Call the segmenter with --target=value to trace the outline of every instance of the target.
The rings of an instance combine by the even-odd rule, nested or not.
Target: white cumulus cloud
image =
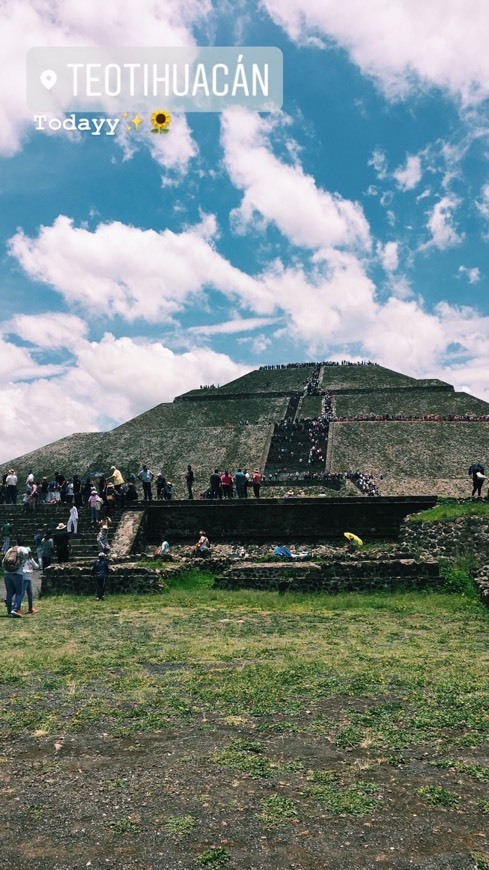
[[[49,285],[63,296],[68,304],[77,306],[101,319],[118,315],[130,321],[141,318],[155,322],[164,321],[198,298],[206,286],[213,287],[230,296],[238,295],[246,302],[255,306],[263,314],[269,313],[274,302],[254,279],[235,268],[215,251],[210,239],[217,230],[213,217],[179,234],[169,231],[143,230],[117,222],[101,224],[92,232],[82,227],[75,227],[71,219],[60,215],[50,227],[41,227],[37,238],[31,239],[19,230],[10,241],[9,250],[30,277]]]
[[[418,155],[412,155],[407,157],[406,165],[402,168],[400,167],[395,170],[393,174],[396,181],[400,189],[404,191],[411,190],[418,184],[422,177],[421,160]]]
[[[5,0],[0,6],[0,49],[2,57],[2,68],[9,73],[0,77],[0,113],[2,117],[0,128],[0,155],[11,155],[20,148],[23,138],[32,127],[32,115],[25,103],[26,84],[25,71],[27,49],[34,47],[104,46],[108,45],[127,46],[185,46],[194,44],[192,28],[195,23],[204,21],[213,9],[209,0],[166,0],[164,7],[155,0],[139,0],[135,3],[106,0],[102,3],[97,0]],[[167,145],[171,156],[173,146]]]
[[[352,0],[341,4],[333,0],[262,0],[263,5],[276,23],[283,27],[291,38],[298,42],[306,42],[324,36],[346,49],[354,63],[366,74],[375,78],[389,96],[404,95],[420,82],[444,89],[466,103],[481,101],[489,95],[489,55],[486,44],[489,27],[489,5],[481,0],[467,0],[463,4],[457,0],[369,0]]]
[[[243,199],[233,215],[240,225],[248,228],[256,223],[257,214],[267,222],[273,222],[288,240],[297,245],[312,249],[341,246],[358,247],[367,251],[371,243],[368,223],[360,205],[318,187],[313,177],[305,173],[299,163],[287,164],[276,157],[269,140],[271,122],[260,118],[258,114],[239,109],[225,111],[222,116],[222,138],[225,165],[232,183],[243,192]]]
[[[463,238],[457,231],[454,225],[453,218],[453,213],[459,204],[459,199],[451,195],[447,195],[440,200],[434,207],[429,217],[427,226],[431,234],[431,239],[422,248],[435,247],[443,251],[460,243]]]

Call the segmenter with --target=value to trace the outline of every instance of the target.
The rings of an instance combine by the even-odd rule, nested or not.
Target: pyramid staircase
[[[327,446],[327,430],[320,444],[324,461],[309,463],[309,453],[312,443],[309,437],[309,420],[302,420],[300,424],[294,425],[301,397],[293,396],[290,400],[284,418],[289,425],[283,427],[276,424],[271,440],[268,454],[264,470],[265,479],[276,484],[282,481],[294,485],[291,476],[298,474],[297,484],[302,486],[304,473],[324,472]]]
[[[34,597],[39,597],[42,585],[42,595],[53,593],[94,594],[95,582],[91,569],[99,551],[96,539],[98,528],[91,523],[90,512],[87,507],[79,507],[78,533],[70,538],[70,562],[58,563],[55,556],[53,563],[42,575],[38,572],[34,572],[33,581]],[[36,559],[36,551],[33,538],[38,529],[54,533],[58,524],[67,522],[69,515],[69,505],[47,505],[37,508],[35,512],[24,513],[22,505],[0,505],[0,521],[2,525],[7,520],[11,522],[13,527],[12,538],[31,548]],[[111,569],[107,582],[107,592],[136,592],[140,593],[160,591],[164,587],[161,571],[143,567],[126,556],[123,560],[110,560]],[[111,518],[112,522],[109,528],[109,541],[112,545],[119,527],[129,513],[136,522],[144,510],[144,505],[138,505],[127,511],[115,510]]]

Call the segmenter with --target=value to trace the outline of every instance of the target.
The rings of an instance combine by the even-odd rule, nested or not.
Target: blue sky
[[[370,359],[416,377],[437,377],[489,400],[488,241],[489,237],[488,117],[489,61],[484,38],[489,28],[489,8],[483,0],[431,0],[427,7],[418,0],[345,0],[264,0],[260,3],[188,2],[143,0],[138,4],[69,0],[11,2],[0,10],[2,50],[0,160],[1,295],[0,382],[2,457],[3,461],[72,432],[108,428],[200,384],[226,382],[261,364],[320,359]],[[115,137],[38,131],[25,101],[25,52],[30,46],[122,46],[267,45],[280,47],[284,60],[284,102],[281,112],[259,114],[243,109],[210,114],[174,115],[167,135],[151,134],[150,105],[137,132],[121,122]]]

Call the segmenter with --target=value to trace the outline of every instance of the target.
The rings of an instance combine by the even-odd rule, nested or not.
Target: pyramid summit
[[[36,476],[52,476],[56,471],[85,477],[96,472],[107,473],[114,464],[126,475],[131,471],[137,474],[145,462],[155,475],[161,472],[173,482],[176,498],[186,498],[184,475],[189,462],[196,476],[195,493],[205,492],[213,468],[234,472],[238,468],[259,468],[266,476],[262,495],[309,494],[359,495],[357,487],[343,477],[346,472],[362,471],[371,475],[382,495],[441,495],[464,496],[470,494],[469,466],[476,461],[485,462],[489,439],[489,404],[437,379],[417,379],[372,363],[327,362],[266,365],[222,386],[201,385],[167,403],[162,403],[108,432],[76,433],[2,464],[2,474],[15,467],[21,482],[32,467]]]

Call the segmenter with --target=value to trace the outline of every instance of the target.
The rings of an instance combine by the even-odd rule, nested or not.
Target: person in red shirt
[[[252,477],[252,482],[254,494],[256,498],[260,498],[260,489],[262,481],[262,475],[258,469],[254,469]]]

